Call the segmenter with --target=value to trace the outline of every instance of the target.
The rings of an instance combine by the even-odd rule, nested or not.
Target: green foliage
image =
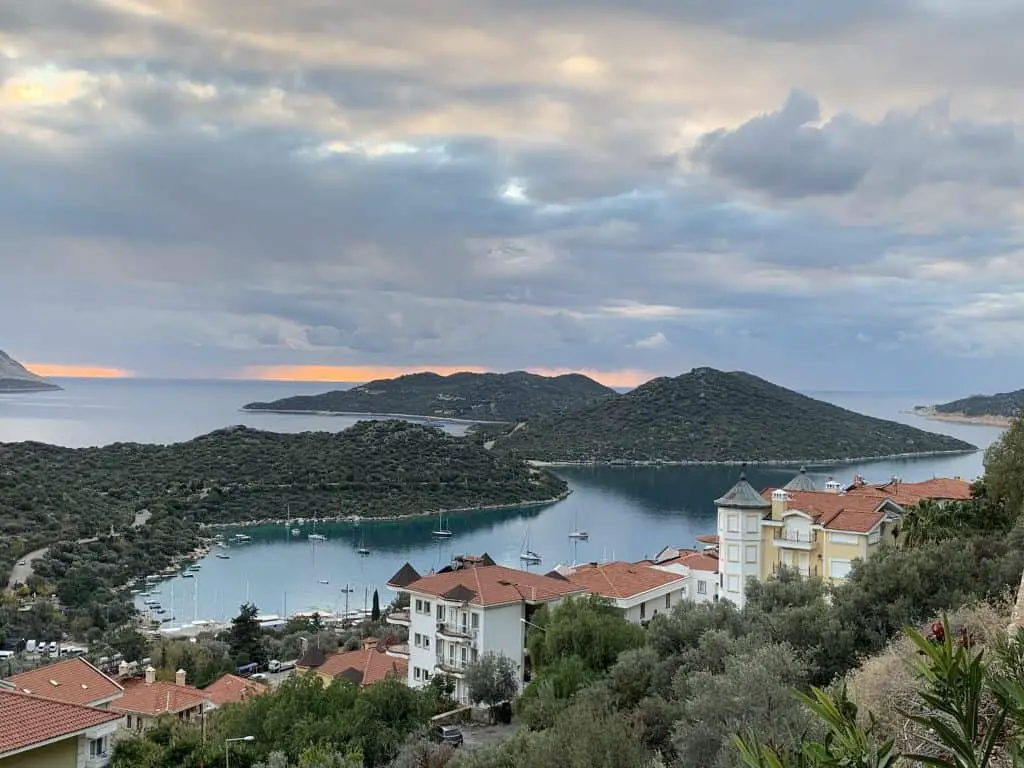
[[[467,685],[470,701],[475,704],[483,704],[492,709],[503,702],[512,700],[519,691],[519,671],[516,664],[508,656],[487,651],[476,660],[469,663],[464,671],[464,678]]]
[[[257,619],[258,613],[257,605],[250,603],[240,605],[240,613],[232,621],[229,636],[230,647],[236,664],[240,666],[253,662],[263,665],[267,663],[267,655],[261,640],[261,628]]]
[[[612,666],[622,651],[640,647],[645,643],[646,637],[642,628],[626,620],[622,612],[609,601],[597,595],[590,595],[584,598],[570,598],[561,602],[555,610],[549,612],[546,607],[536,612],[530,622],[537,627],[528,627],[527,642],[534,671],[539,674],[563,658],[575,657],[581,660],[584,669],[602,673]]]
[[[374,589],[372,597],[371,620],[375,622],[379,621],[381,617],[380,600],[378,590]]]
[[[1017,417],[1002,435],[990,445],[985,454],[985,472],[983,485],[984,495],[992,505],[1003,508],[1003,516],[1015,522],[1024,510],[1024,431],[1024,421]]]
[[[903,424],[858,414],[783,388],[747,373],[698,368],[677,378],[657,378],[624,395],[532,421],[496,440],[495,451],[515,451],[528,458],[555,461],[649,461],[798,460],[815,461],[929,452],[971,450],[975,447],[952,437],[923,431]]]
[[[990,395],[975,395],[928,407],[923,407],[940,414],[959,415],[971,417],[994,416],[1012,418],[1017,417],[1024,404],[1024,389],[1010,392]]]
[[[490,421],[520,421],[531,417],[568,410],[601,398],[618,397],[618,393],[581,374],[570,374],[551,377],[519,371],[510,373],[474,373],[464,372],[443,376],[430,372],[405,375],[392,379],[377,380],[346,390],[337,390],[317,395],[290,397],[267,403],[250,403],[244,408],[254,410],[316,411],[410,415]]]

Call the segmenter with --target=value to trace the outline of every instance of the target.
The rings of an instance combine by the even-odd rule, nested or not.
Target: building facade
[[[675,606],[687,599],[689,574],[654,567],[647,562],[633,563],[615,561],[604,563],[590,563],[577,566],[559,567],[554,571],[590,594],[600,595],[622,610],[624,617],[633,623],[644,624],[660,613],[667,613]]]

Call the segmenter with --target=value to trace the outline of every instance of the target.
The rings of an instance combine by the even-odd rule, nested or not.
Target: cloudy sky
[[[1022,252],[1024,5],[1008,0],[301,0],[34,0],[0,5],[0,348],[51,373],[58,365],[121,369],[142,376],[329,376],[351,380],[400,369],[588,370],[617,385],[702,365],[745,370],[800,388],[894,389],[954,393],[1024,387],[1024,258]]]

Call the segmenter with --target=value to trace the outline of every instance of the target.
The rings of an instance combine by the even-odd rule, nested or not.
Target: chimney
[[[175,674],[175,684],[178,686],[186,686],[186,671],[182,669],[178,669]]]
[[[118,665],[118,677],[127,677],[129,673],[129,666],[126,661],[122,660]]]
[[[146,667],[145,672],[145,682],[148,684],[153,684],[155,681],[155,669],[151,665]]]
[[[782,516],[787,510],[787,504],[789,500],[789,494],[783,489],[777,489],[772,492],[771,499],[772,510],[771,511],[771,516],[773,520],[780,520]]]

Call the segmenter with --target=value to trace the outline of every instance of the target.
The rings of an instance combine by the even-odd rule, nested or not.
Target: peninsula
[[[520,371],[506,373],[478,373],[462,372],[444,376],[430,372],[411,374],[391,379],[380,379],[345,390],[336,390],[316,395],[290,397],[270,402],[257,402],[246,404],[242,410],[255,411],[348,414],[366,414],[391,417],[410,416],[480,422],[513,422],[567,411],[603,399],[620,397],[616,391],[580,374],[569,374],[551,377]]]
[[[622,396],[610,398],[568,412],[534,420],[492,437],[492,450],[550,463],[622,463],[841,462],[867,458],[975,451],[976,447],[958,439],[917,429],[900,423],[863,415],[776,385],[747,373],[698,368],[676,378],[657,378]]]
[[[0,349],[0,393],[19,392],[31,392],[61,390],[61,387],[46,380],[30,371],[3,351]]]
[[[953,422],[982,424],[996,426],[1008,426],[1024,407],[1024,388],[1015,391],[985,395],[977,394],[945,403],[927,406],[916,406],[912,412],[930,420]]]

